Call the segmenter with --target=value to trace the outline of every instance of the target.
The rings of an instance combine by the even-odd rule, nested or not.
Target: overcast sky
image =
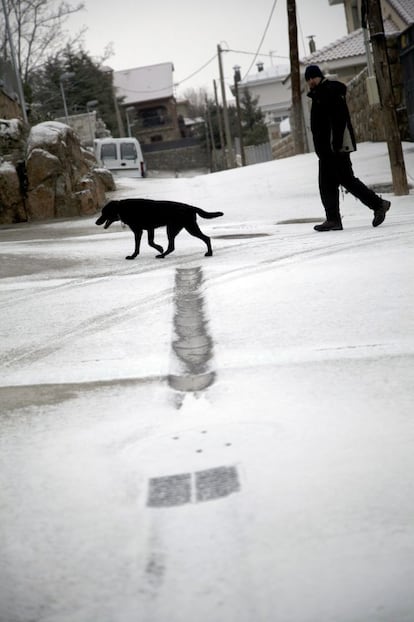
[[[256,73],[256,61],[263,61],[266,66],[287,63],[289,55],[286,0],[277,0],[272,14],[274,0],[209,0],[205,3],[198,0],[159,0],[155,2],[144,2],[140,0],[123,0],[119,3],[111,3],[100,0],[85,0],[85,10],[70,18],[66,26],[72,34],[84,26],[88,28],[84,40],[84,47],[92,56],[102,56],[106,46],[112,44],[114,53],[107,62],[115,71],[171,61],[174,65],[174,82],[178,84],[176,93],[181,96],[187,89],[204,87],[211,91],[213,79],[218,79],[219,73],[216,55],[218,43],[225,49],[236,50],[223,55],[224,74],[229,83],[233,80],[233,65],[240,65],[243,78],[253,63],[250,73]],[[343,4],[330,6],[328,0],[296,0],[297,7],[299,48],[301,57],[309,53],[307,36],[314,35],[317,47],[321,48],[347,34]],[[262,56],[254,58],[264,36],[260,49]]]

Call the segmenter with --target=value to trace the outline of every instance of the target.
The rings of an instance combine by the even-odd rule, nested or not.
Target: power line
[[[227,49],[229,50],[222,50],[225,51],[241,54],[257,56],[263,56],[271,58],[274,58],[287,59],[290,57],[288,56],[277,55],[273,53],[271,54],[245,51],[241,50]]]
[[[173,86],[179,86],[184,82],[190,79],[199,73],[203,70],[212,62],[217,58],[217,53],[195,71],[183,79],[177,82],[170,86],[163,87],[155,89],[139,90],[129,89],[125,87],[121,87],[123,91],[126,91],[130,93],[141,94],[146,94],[158,92],[168,90]]]
[[[175,84],[177,86],[181,85],[184,82],[190,79],[199,73],[208,66],[211,62],[217,58],[217,53],[212,57],[204,64],[198,69],[185,78]]]
[[[262,45],[268,30],[277,2],[277,0],[274,0],[272,8],[266,25],[255,56],[248,70],[245,75],[244,74],[243,80],[246,78],[253,66],[258,55],[259,55],[260,51]]]

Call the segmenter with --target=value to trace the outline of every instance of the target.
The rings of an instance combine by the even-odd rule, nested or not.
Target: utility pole
[[[219,131],[220,140],[221,154],[222,165],[226,168],[225,145],[224,135],[223,130],[223,126],[221,114],[218,100],[216,80],[213,80],[214,93],[217,116]]]
[[[409,191],[397,117],[388,56],[387,45],[381,9],[380,0],[365,0],[364,6],[369,27],[371,44],[372,44],[375,71],[379,90],[382,108],[383,123],[389,154],[392,175],[394,195],[408,195]]]
[[[226,139],[227,149],[227,159],[229,168],[235,168],[235,163],[230,128],[227,105],[225,90],[224,78],[223,71],[221,53],[222,55],[222,50],[220,44],[218,44],[217,49],[219,65],[220,78],[222,98],[223,107],[224,127]]]
[[[289,36],[290,58],[292,96],[292,126],[296,154],[301,154],[305,152],[305,147],[303,121],[301,91],[297,32],[296,5],[295,0],[287,0],[287,8]]]
[[[217,157],[214,135],[211,118],[209,102],[207,96],[205,98],[205,107],[207,119],[206,132],[207,146],[208,144],[208,139],[210,136],[211,148],[211,160],[213,172],[218,170]]]
[[[241,163],[243,167],[246,165],[246,161],[244,145],[243,132],[241,117],[241,109],[240,104],[239,89],[238,84],[241,80],[240,67],[235,65],[234,70],[234,88],[236,100],[236,107],[237,113],[238,127],[240,146]]]

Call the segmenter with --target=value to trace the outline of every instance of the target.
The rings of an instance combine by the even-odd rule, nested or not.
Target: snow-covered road
[[[193,179],[120,180],[117,196],[144,196],[188,201],[208,210],[223,209],[224,218],[213,221],[200,220],[200,227],[212,238],[214,257],[205,259],[203,243],[181,232],[173,255],[159,261],[143,239],[141,256],[131,263],[123,259],[133,249],[133,235],[116,224],[105,232],[90,219],[0,227],[1,388],[0,449],[0,533],[3,540],[0,562],[0,622],[399,622],[412,622],[414,611],[414,421],[413,417],[414,291],[414,221],[412,196],[395,198],[386,222],[376,230],[371,227],[372,213],[348,196],[343,200],[344,231],[318,234],[311,227],[321,214],[316,185],[316,163],[313,154]],[[370,183],[389,181],[385,145],[363,145],[354,157],[356,173]],[[414,172],[414,155],[409,144],[406,148],[407,169]],[[165,245],[165,233],[159,231],[155,240]]]

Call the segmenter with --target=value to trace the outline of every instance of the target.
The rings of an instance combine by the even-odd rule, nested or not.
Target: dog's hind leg
[[[155,243],[154,242],[154,229],[148,229],[148,245],[154,248],[161,254],[163,253],[163,247]]]
[[[205,256],[211,256],[213,255],[210,238],[203,233],[196,222],[192,222],[191,224],[185,225],[185,229],[192,235],[204,241],[207,247],[207,253],[205,253]]]
[[[142,230],[136,230],[135,232],[134,230],[135,242],[135,249],[133,254],[125,257],[129,260],[135,259],[135,257],[139,254],[141,238],[142,236]]]
[[[158,258],[163,258],[167,255],[171,253],[175,250],[175,238],[180,231],[182,230],[183,226],[181,225],[167,225],[168,246],[166,251],[156,256]]]

